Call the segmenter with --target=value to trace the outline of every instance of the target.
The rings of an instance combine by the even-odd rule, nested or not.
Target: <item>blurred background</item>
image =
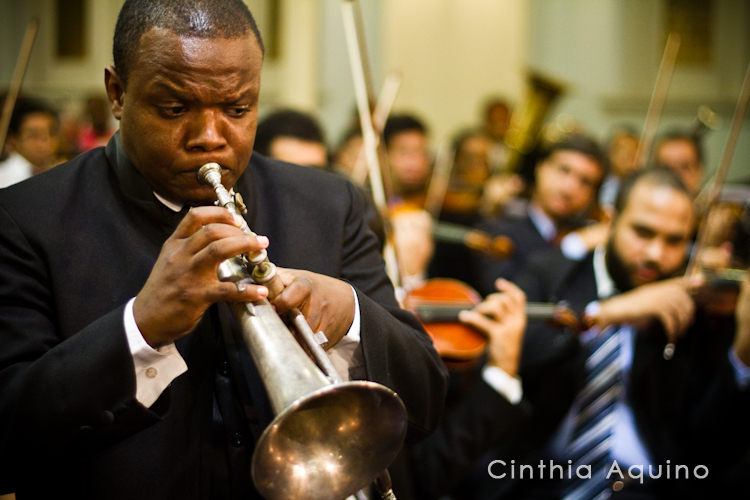
[[[658,128],[694,126],[701,106],[715,114],[710,130],[705,134],[706,166],[709,173],[719,164],[750,55],[750,2],[739,0],[359,0],[358,6],[366,42],[366,54],[376,95],[390,74],[401,78],[392,112],[412,112],[425,120],[433,145],[449,140],[457,131],[481,123],[485,103],[491,98],[501,98],[515,108],[523,102],[535,73],[553,81],[559,90],[544,118],[549,127],[582,129],[604,141],[619,125],[642,129],[668,33],[679,33],[681,44]],[[23,82],[22,94],[50,101],[61,115],[61,133],[72,136],[85,127],[115,130],[103,92],[104,67],[111,64],[111,39],[121,0],[0,0],[0,92],[8,90],[28,23],[38,17],[39,27]],[[275,108],[294,107],[318,116],[331,147],[339,141],[355,115],[354,90],[342,17],[341,0],[246,0],[257,19],[267,47],[261,97],[261,117]],[[746,117],[729,175],[730,183],[750,180],[750,128]]]

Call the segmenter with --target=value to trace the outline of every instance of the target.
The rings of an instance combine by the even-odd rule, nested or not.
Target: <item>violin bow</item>
[[[686,268],[685,277],[690,277],[696,274],[700,265],[698,257],[705,244],[709,233],[708,214],[717,204],[731,164],[732,159],[750,98],[750,63],[747,69],[734,113],[731,129],[718,167],[709,191],[708,200],[706,211],[699,228],[697,237]],[[674,355],[675,346],[674,342],[667,342],[663,352],[663,357],[668,360]]]
[[[378,141],[373,124],[366,84],[366,74],[363,61],[360,42],[357,32],[357,24],[354,4],[356,0],[343,0],[341,4],[342,14],[352,75],[355,89],[355,94],[363,139],[363,146],[368,169],[370,187],[375,204],[381,211],[383,217],[387,217],[387,203],[378,153]],[[384,253],[386,272],[396,289],[400,289],[402,282],[395,250],[392,244],[386,223],[386,233]]]
[[[447,143],[442,142],[437,150],[433,170],[426,192],[424,209],[430,214],[433,219],[438,219],[442,208],[449,185],[454,165],[455,157],[455,151]]]
[[[744,80],[735,110],[729,134],[720,162],[714,175],[707,196],[706,215],[717,205],[720,199],[721,191],[725,183],[730,167],[750,97],[750,63],[745,74]],[[685,276],[689,277],[697,273],[699,265],[698,256],[701,249],[705,246],[708,233],[708,217],[704,217],[698,231],[695,245],[687,266]]]
[[[636,159],[640,167],[644,167],[646,164],[650,155],[651,145],[653,141],[671,80],[680,44],[680,36],[674,33],[670,33],[667,39],[657,75],[655,86],[651,96],[646,118],[636,152]]]
[[[397,72],[392,72],[387,75],[380,93],[376,102],[375,108],[372,114],[372,121],[377,140],[379,145],[379,139],[396,98],[401,84],[401,75]],[[352,179],[355,184],[364,185],[368,174],[367,165],[364,153],[364,147],[359,152],[352,174]]]
[[[34,18],[28,23],[10,84],[8,93],[3,104],[2,115],[0,115],[0,154],[4,148],[11,119],[15,104],[21,89],[22,82],[26,72],[31,53],[38,29],[39,22],[38,18]]]

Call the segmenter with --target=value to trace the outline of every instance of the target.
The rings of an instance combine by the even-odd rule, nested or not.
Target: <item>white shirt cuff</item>
[[[155,350],[146,342],[138,328],[134,318],[133,309],[134,297],[126,305],[123,317],[125,331],[135,368],[136,382],[136,399],[146,407],[150,407],[173,380],[183,373],[187,371],[187,366],[173,342]]]
[[[588,252],[588,251],[582,237],[578,234],[574,232],[571,232],[562,239],[560,243],[560,249],[564,256],[572,260],[581,260]]]
[[[354,304],[355,308],[352,324],[344,337],[334,346],[327,353],[337,372],[345,382],[350,380],[353,375],[361,377],[364,376],[364,371],[360,374],[353,370],[364,367],[364,358],[362,353],[360,332],[361,328],[360,310],[357,296],[354,288],[350,286],[354,295]]]
[[[517,404],[521,401],[523,394],[521,382],[518,377],[513,377],[500,368],[495,366],[485,366],[482,370],[482,379],[497,392],[508,400],[512,404]]]

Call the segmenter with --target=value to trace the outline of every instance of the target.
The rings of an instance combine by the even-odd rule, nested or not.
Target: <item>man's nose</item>
[[[645,249],[647,258],[651,261],[655,263],[660,263],[664,253],[665,246],[663,242],[656,238],[653,238],[647,245]]]
[[[222,117],[219,112],[212,110],[201,110],[194,119],[191,125],[189,138],[186,145],[189,150],[196,150],[211,151],[219,148],[227,143],[222,132]]]
[[[568,173],[564,173],[558,180],[558,189],[560,193],[568,197],[570,197],[576,190],[578,186],[578,182],[574,175]]]

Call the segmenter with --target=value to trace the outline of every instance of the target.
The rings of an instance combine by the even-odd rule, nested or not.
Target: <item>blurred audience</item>
[[[19,98],[15,104],[13,113],[10,122],[6,142],[8,157],[0,163],[0,187],[5,187],[30,177],[46,170],[59,163],[58,152],[58,130],[59,126],[58,115],[55,109],[40,100],[28,98]]]
[[[82,121],[78,134],[78,154],[98,147],[104,147],[116,130],[112,123],[112,118],[110,110],[110,104],[105,95],[91,95],[86,98],[84,115]]]

